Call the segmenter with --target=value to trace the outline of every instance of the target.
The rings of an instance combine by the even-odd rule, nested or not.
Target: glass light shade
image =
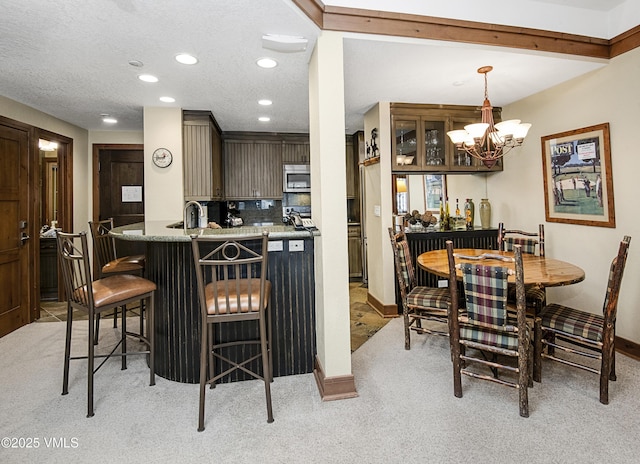
[[[526,136],[531,126],[531,123],[522,123],[518,125],[513,134],[514,138],[519,139],[524,139]]]
[[[495,127],[500,133],[513,135],[516,129],[520,125],[520,120],[515,119],[511,120],[503,121],[499,123],[495,124]]]
[[[466,130],[455,130],[447,132],[447,134],[451,140],[453,144],[461,144],[468,138],[468,134]]]
[[[468,132],[471,137],[475,139],[482,138],[487,130],[490,124],[484,123],[477,123],[473,124],[470,124],[463,127]]]
[[[504,144],[506,137],[508,134],[500,132],[501,131],[493,131],[495,132],[490,132],[489,135],[491,142],[495,145],[500,146]]]

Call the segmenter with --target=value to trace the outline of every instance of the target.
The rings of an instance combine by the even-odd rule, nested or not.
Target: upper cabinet
[[[453,105],[434,105],[391,103],[392,166],[392,171],[397,172],[485,172],[489,170],[477,159],[456,148],[447,136],[447,132],[481,120],[480,110],[476,107]],[[494,121],[500,122],[500,108],[494,108]],[[490,171],[502,171],[502,164],[501,160]]]
[[[200,111],[184,110],[183,118],[184,199],[201,201],[220,200],[224,199],[221,133],[211,112],[207,111]]]
[[[310,164],[310,146],[308,138],[307,136],[305,140],[286,139],[282,143],[282,160],[283,164]]]
[[[243,139],[230,137],[224,140],[224,164],[226,195],[226,199],[231,200],[262,199],[281,199],[283,194],[282,147],[282,141],[276,140]]]

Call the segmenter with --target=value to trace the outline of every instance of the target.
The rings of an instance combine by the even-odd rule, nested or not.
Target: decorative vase
[[[481,200],[479,207],[481,226],[482,229],[489,229],[491,221],[491,205],[487,199],[485,198]]]

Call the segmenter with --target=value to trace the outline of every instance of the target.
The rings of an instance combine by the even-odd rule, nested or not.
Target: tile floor
[[[387,323],[390,319],[381,317],[373,308],[366,303],[367,293],[367,288],[360,282],[351,282],[349,286],[350,292],[351,347],[352,352],[358,348]],[[64,322],[67,318],[67,310],[65,302],[52,302],[46,301],[41,303],[41,317],[37,322]],[[74,320],[79,320],[86,319],[86,314],[78,312],[74,314]],[[108,320],[112,319],[110,315],[103,315],[102,317]],[[133,307],[132,312],[137,315],[137,310]]]

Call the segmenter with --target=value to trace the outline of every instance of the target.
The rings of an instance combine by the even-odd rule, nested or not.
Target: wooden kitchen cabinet
[[[225,189],[226,199],[230,200],[265,199],[281,199],[283,195],[282,186],[282,141],[270,140],[243,140],[229,138],[224,140],[224,157]]]
[[[351,278],[362,277],[362,250],[361,229],[361,225],[348,225],[348,259],[349,277]]]
[[[224,194],[221,132],[211,112],[207,111],[200,111],[184,110],[183,115],[183,129],[184,199],[188,201],[193,200],[199,201],[220,200],[224,199]]]
[[[307,141],[284,140],[282,143],[282,164],[310,164],[310,146],[307,135]]]
[[[392,171],[405,173],[424,172],[476,172],[499,171],[503,169],[501,160],[490,170],[483,165],[479,160],[468,155],[462,150],[458,150],[446,134],[449,130],[462,129],[465,125],[481,121],[481,110],[477,107],[454,105],[435,105],[391,103],[392,166]],[[494,122],[500,122],[501,108],[494,108]]]
[[[348,199],[357,199],[359,195],[359,180],[358,157],[358,143],[357,139],[358,135],[357,133],[352,136],[346,136],[346,193]]]

